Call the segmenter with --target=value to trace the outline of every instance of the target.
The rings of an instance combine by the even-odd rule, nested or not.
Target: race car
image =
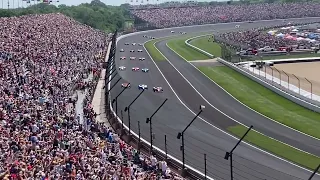
[[[163,88],[161,87],[153,87],[153,92],[163,92]]]
[[[235,28],[240,28],[240,25],[235,25]]]
[[[124,66],[120,66],[119,69],[120,70],[122,71],[126,69],[126,67]]]
[[[142,71],[143,72],[147,73],[148,71],[149,73],[149,69],[147,68],[143,68]]]
[[[130,60],[135,60],[137,58],[135,57],[130,57]]]
[[[132,43],[133,46],[137,45],[135,44],[137,43]]]
[[[140,43],[137,45],[142,46],[144,45]]]
[[[120,52],[124,52],[124,49],[120,49]]]
[[[129,45],[129,43],[125,43],[125,45]]]
[[[188,34],[185,32],[180,32],[180,34]]]
[[[155,39],[155,37],[150,37],[150,39]]]
[[[175,31],[171,31],[171,33],[175,33]]]
[[[131,88],[131,87],[130,83],[122,83],[121,86],[123,88]]]
[[[120,60],[125,60],[127,58],[125,57],[120,57]]]
[[[147,38],[147,36],[145,35],[142,36],[145,38]]]
[[[134,52],[134,50],[130,50],[130,52]]]
[[[141,90],[149,89],[148,88],[148,86],[144,84],[140,84],[139,86],[138,84],[138,89]]]
[[[144,58],[139,58],[139,61],[144,61],[146,59]]]
[[[139,71],[141,69],[138,67],[134,67],[133,66],[132,71]]]
[[[139,49],[138,48],[137,52],[143,52],[143,50]]]

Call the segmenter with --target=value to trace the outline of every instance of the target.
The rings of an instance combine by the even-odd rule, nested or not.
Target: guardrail
[[[282,87],[277,87],[259,77],[255,74],[252,74],[241,68],[232,63],[226,61],[220,58],[218,58],[218,62],[219,62],[225,65],[246,76],[252,80],[255,81],[260,84],[278,94],[286,98],[287,99],[292,101],[300,105],[313,111],[319,112],[320,114],[320,103],[298,94],[292,91],[288,92],[287,90]]]
[[[199,52],[211,58],[214,58],[215,56],[211,54],[210,53],[203,50],[189,43],[191,41],[194,39],[210,35],[208,34],[204,35],[202,35],[193,37],[186,40],[185,43],[187,46],[192,48],[193,49],[194,49]]]
[[[186,175],[182,170],[182,162],[176,158],[169,154],[166,154],[164,151],[157,147],[153,145],[154,152],[152,153],[155,153],[158,160],[165,160],[169,166],[181,172],[183,176],[187,176],[191,179],[204,179],[205,175],[199,171],[188,165],[184,165],[186,166]],[[134,147],[137,147],[138,149],[142,149],[143,152],[150,153],[149,151],[151,144],[146,140],[140,137],[140,141],[139,139],[139,135],[134,132],[131,129],[131,135],[129,135],[129,127],[124,124],[123,123],[124,131],[126,132],[122,132],[122,134],[121,138]],[[106,93],[105,95],[106,109],[107,118],[109,121],[114,130],[120,134],[121,134],[122,120],[117,116],[112,106],[111,97],[110,99],[110,94]],[[108,61],[113,58],[114,58],[115,52],[115,47],[118,41],[123,38],[128,36],[127,34],[117,38],[117,40],[112,43],[113,47],[111,47],[111,51]],[[112,77],[111,76],[107,77],[108,68],[106,71],[106,75],[105,82],[109,81]],[[104,85],[108,88],[106,89],[109,90],[111,86],[111,82],[108,82],[110,83]],[[215,180],[211,178],[207,176],[207,180]]]

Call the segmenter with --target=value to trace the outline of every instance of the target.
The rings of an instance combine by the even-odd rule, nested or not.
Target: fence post
[[[290,90],[289,87],[290,82],[289,81],[289,76],[286,72],[282,70],[282,72],[286,74],[287,75],[288,85],[288,90]]]
[[[310,82],[306,77],[305,79],[310,83],[311,89],[311,99],[312,101],[313,92],[313,88],[311,80]]]
[[[298,85],[299,87],[298,86],[299,90],[299,96],[300,94],[300,88],[301,90],[300,85],[300,80],[296,75],[292,74],[298,81]]]
[[[279,76],[280,80],[280,88],[282,86],[281,73],[277,68],[273,68],[279,73],[280,78]]]

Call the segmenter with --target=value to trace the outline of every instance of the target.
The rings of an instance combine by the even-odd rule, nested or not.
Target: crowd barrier
[[[182,171],[182,162],[170,155],[163,151],[159,148],[153,145],[153,152],[149,151],[151,144],[147,141],[142,138],[137,134],[131,130],[131,134],[129,134],[129,128],[124,124],[122,124],[122,120],[118,117],[113,109],[111,101],[111,96],[108,90],[110,89],[110,85],[109,81],[112,77],[107,75],[109,75],[109,70],[107,67],[105,78],[105,87],[107,87],[105,93],[105,109],[108,121],[114,130],[120,135],[123,140],[134,147],[138,149],[138,151],[147,154],[151,153],[155,155],[158,160],[162,160],[166,161],[168,166],[174,170],[181,173],[182,176],[187,177],[191,179],[204,179],[204,174],[198,171],[187,165],[186,166],[186,171]],[[112,43],[109,57],[107,63],[114,63],[116,50],[116,41],[117,33],[115,33],[111,43]],[[208,180],[214,180],[211,178],[207,177]],[[122,129],[122,125],[124,128],[126,129]]]

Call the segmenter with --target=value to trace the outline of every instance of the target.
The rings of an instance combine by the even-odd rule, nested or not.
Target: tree
[[[67,6],[63,4],[56,7],[56,6],[44,3],[40,3],[35,5],[32,5],[26,8],[22,8],[10,10],[2,9],[0,11],[0,17],[5,17],[20,16],[30,14],[38,14],[57,13],[61,13],[89,26],[99,29],[106,32],[112,32],[117,29],[122,30],[126,19],[130,19],[130,14],[128,9],[124,6],[117,7],[115,6],[108,6],[99,0],[94,0],[90,3],[84,3],[77,6]]]

